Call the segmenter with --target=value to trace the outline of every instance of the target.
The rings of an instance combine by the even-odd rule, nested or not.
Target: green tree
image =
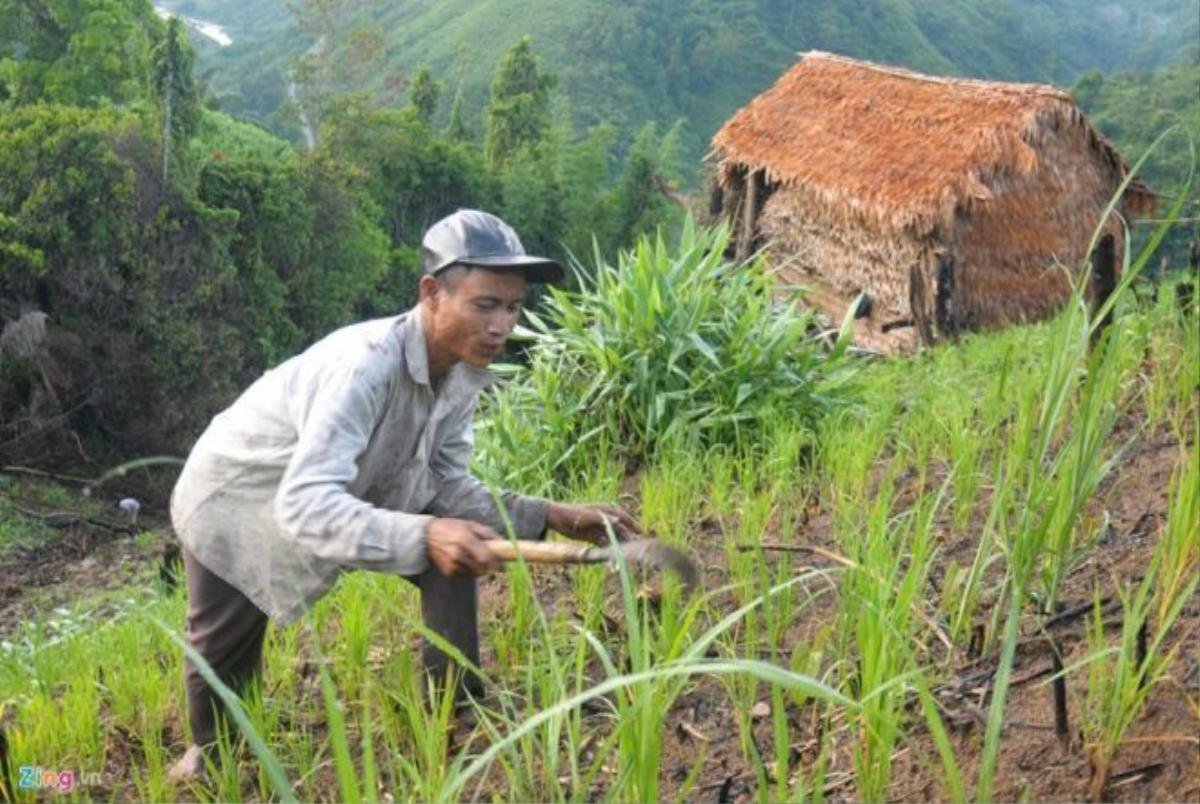
[[[172,150],[187,139],[195,131],[197,119],[198,95],[193,77],[194,55],[182,24],[177,17],[171,17],[168,23],[162,42],[155,48],[152,56],[153,66],[153,83],[162,121],[162,182],[167,184]]]
[[[505,55],[497,69],[491,85],[491,97],[486,116],[485,154],[490,164],[503,166],[520,148],[539,143],[550,127],[550,90],[558,83],[554,75],[541,71],[538,57],[533,51],[531,37],[525,36]]]
[[[560,171],[563,194],[561,209],[563,224],[563,247],[578,259],[588,261],[593,257],[593,240],[606,255],[615,255],[615,230],[613,210],[612,175],[615,160],[614,153],[619,139],[617,129],[613,124],[605,122],[595,127],[584,139],[567,150],[563,157]]]
[[[1174,133],[1161,142],[1156,150],[1150,153],[1142,169],[1142,177],[1160,197],[1159,211],[1164,213],[1179,194],[1186,198],[1181,220],[1173,226],[1160,249],[1160,258],[1166,258],[1170,267],[1179,268],[1187,265],[1189,241],[1200,240],[1200,183],[1194,177],[1190,186],[1185,183],[1192,160],[1192,149],[1200,140],[1200,62],[1194,61],[1151,72],[1107,75],[1094,71],[1084,74],[1073,88],[1074,96],[1093,124],[1118,147],[1128,162],[1135,163],[1163,132],[1175,126]],[[1135,247],[1152,227],[1134,223]]]
[[[313,45],[292,64],[289,93],[293,111],[301,124],[316,138],[320,138],[322,128],[337,118],[351,119],[355,116],[395,104],[403,88],[400,74],[390,64],[386,36],[377,25],[363,23],[359,0],[295,0],[287,5],[303,30],[313,38]]]
[[[256,128],[201,109],[195,135],[173,157],[181,167],[170,184],[161,182],[158,122],[128,110],[33,104],[0,115],[0,317],[11,319],[30,309],[47,314],[46,354],[39,356],[40,386],[16,360],[0,361],[0,450],[17,443],[24,452],[5,451],[4,460],[79,460],[78,445],[102,462],[119,455],[182,451],[209,418],[269,364],[339,324],[379,312],[376,299],[387,284],[392,255],[377,206],[368,198],[358,169],[296,156],[289,146]]]
[[[206,306],[226,292],[232,277],[222,236],[229,219],[186,204],[163,205],[169,194],[158,180],[156,138],[135,115],[110,108],[97,110],[38,103],[0,115],[0,214],[9,223],[3,236],[26,256],[22,261],[0,260],[0,296],[18,308],[34,308],[48,315],[47,364],[56,402],[50,409],[29,389],[0,382],[0,407],[5,408],[6,439],[34,451],[41,462],[74,453],[74,443],[130,450],[176,448],[183,443],[168,436],[193,425],[192,411],[211,411],[212,394],[219,394],[244,363],[217,344],[235,328]]]
[[[672,178],[671,166],[677,153],[681,124],[677,124],[665,137],[659,138],[654,123],[648,123],[638,132],[627,154],[614,190],[615,239],[620,243],[633,243],[638,235],[668,224],[678,217],[680,210],[668,195]]]
[[[448,140],[460,142],[465,142],[473,139],[473,135],[465,122],[463,108],[463,95],[460,87],[456,92],[450,111],[448,121],[444,133]]]
[[[343,164],[361,178],[360,184],[376,208],[379,221],[389,240],[392,270],[385,282],[378,303],[384,309],[410,304],[414,298],[418,263],[414,255],[426,227],[459,207],[495,207],[499,192],[496,179],[488,175],[477,147],[468,142],[458,142],[436,135],[413,108],[374,110],[330,126],[318,152],[319,159],[331,164]]]
[[[160,40],[164,26],[147,0],[0,0],[0,95],[17,104],[46,101],[79,105],[95,105],[105,102],[123,103],[148,96],[151,44]]]
[[[440,86],[434,81],[428,68],[422,67],[414,75],[409,89],[410,99],[410,105],[416,110],[418,117],[427,124],[431,123],[435,114],[440,93]]]
[[[556,255],[562,254],[562,240],[566,222],[562,213],[563,192],[562,177],[560,171],[565,132],[560,129],[550,134],[541,142],[524,147],[513,153],[499,174],[501,189],[500,215],[519,232],[523,244],[529,252]]]

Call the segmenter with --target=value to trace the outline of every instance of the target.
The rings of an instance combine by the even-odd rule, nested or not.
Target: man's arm
[[[539,539],[544,537],[547,525],[547,517],[550,501],[509,492],[499,494],[505,509],[503,515],[497,508],[491,491],[469,472],[469,464],[474,445],[473,427],[471,421],[475,406],[474,401],[445,424],[447,434],[431,460],[431,468],[438,482],[437,494],[426,509],[438,516],[458,517],[485,524],[501,534],[507,534],[506,516],[517,538],[526,539]]]
[[[299,438],[274,500],[274,513],[283,533],[320,557],[349,566],[414,575],[427,569],[425,531],[433,517],[380,509],[352,495],[347,489],[358,475],[357,458],[365,450],[386,398],[386,382],[361,366],[334,366],[302,381],[297,388],[290,389],[289,407]]]
[[[483,483],[469,473],[469,463],[473,447],[473,430],[470,422],[475,407],[473,402],[460,417],[446,423],[450,430],[430,465],[439,480],[439,490],[428,510],[440,516],[453,516],[484,523],[503,534],[508,532],[492,494]],[[548,528],[568,536],[598,544],[608,544],[608,526],[612,527],[617,538],[623,540],[639,534],[640,528],[631,516],[616,506],[567,504],[506,492],[499,495],[517,539],[542,539]]]

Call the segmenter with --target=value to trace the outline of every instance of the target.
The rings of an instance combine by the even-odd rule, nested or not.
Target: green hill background
[[[1177,63],[1200,61],[1200,2],[1189,0],[871,0],[850,4],[829,0],[619,1],[607,0],[423,0],[342,2],[324,0],[342,31],[369,26],[383,35],[388,66],[404,78],[426,65],[443,85],[447,99],[461,90],[468,119],[478,125],[492,73],[502,54],[524,34],[530,34],[546,68],[559,76],[560,111],[585,128],[607,119],[625,133],[645,122],[685,120],[684,155],[691,165],[704,152],[709,137],[729,114],[767,86],[804,50],[820,49],[936,73],[1070,85],[1084,71],[1149,70]],[[251,4],[222,0],[170,0],[159,5],[222,24],[235,41],[223,49],[195,35],[202,70],[211,71],[210,84],[228,111],[255,119],[295,139],[297,132],[287,116],[279,114],[292,61],[315,42],[314,32],[302,30],[282,0],[264,0]],[[444,102],[438,116],[444,121],[450,103]]]

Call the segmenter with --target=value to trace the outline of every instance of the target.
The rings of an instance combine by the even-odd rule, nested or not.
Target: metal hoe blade
[[[668,570],[676,574],[689,592],[695,588],[699,580],[699,572],[694,562],[684,553],[678,549],[655,539],[649,538],[629,541],[617,544],[616,549],[626,563],[648,569],[663,571]],[[605,548],[595,548],[596,552],[605,554],[612,560],[617,559],[612,546]]]

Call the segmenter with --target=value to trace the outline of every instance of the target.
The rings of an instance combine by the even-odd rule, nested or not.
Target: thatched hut
[[[807,54],[769,89],[736,113],[714,137],[712,158],[717,164],[712,210],[731,219],[741,254],[766,245],[783,284],[805,285],[811,300],[838,321],[861,291],[868,300],[857,309],[856,335],[861,344],[892,353],[959,332],[1045,318],[1063,302],[1081,273],[1094,232],[1129,169],[1112,145],[1094,129],[1068,95],[1053,87],[934,77],[814,51]],[[1153,209],[1154,196],[1137,178],[1130,183],[1115,210],[1122,215],[1140,215]],[[1102,245],[1119,261],[1124,237],[1118,215],[1105,222]]]

